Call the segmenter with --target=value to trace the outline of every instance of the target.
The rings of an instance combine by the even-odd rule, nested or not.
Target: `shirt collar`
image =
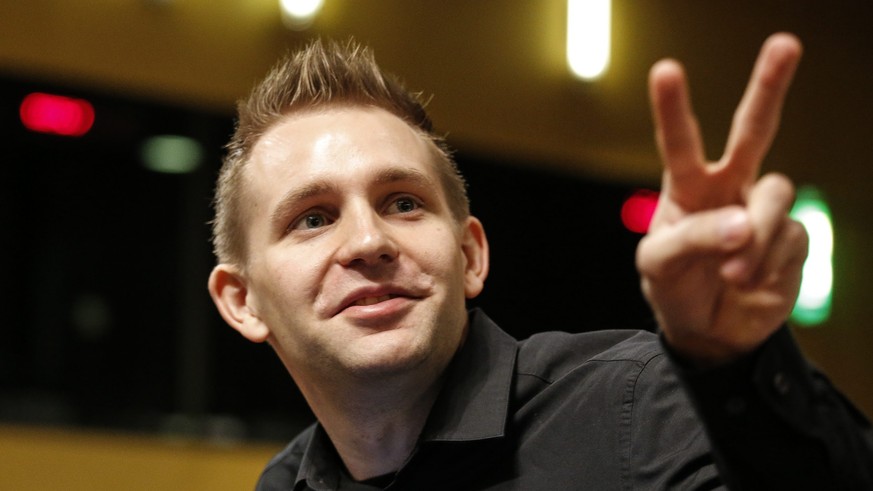
[[[309,488],[317,490],[329,490],[338,488],[340,467],[338,467],[340,459],[322,426],[317,423],[307,445],[299,467],[295,482],[295,489],[307,489],[300,484],[305,481]]]
[[[508,412],[511,387],[517,350],[517,341],[503,331],[479,309],[470,311],[469,326],[466,341],[455,356],[447,369],[443,388],[435,403],[421,437],[421,441],[470,441],[500,437],[504,435]]]

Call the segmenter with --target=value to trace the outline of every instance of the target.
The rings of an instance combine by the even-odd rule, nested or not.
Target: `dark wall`
[[[0,309],[5,318],[0,330],[0,421],[121,428],[136,430],[227,434],[231,437],[286,439],[312,418],[286,372],[267,346],[251,344],[221,322],[204,287],[213,261],[209,243],[210,195],[222,148],[233,127],[231,117],[34,83],[0,80],[0,130],[3,136],[4,160],[0,173],[4,191],[0,195],[0,250],[5,276],[0,285]],[[548,329],[579,331],[607,328],[650,328],[649,313],[640,295],[632,257],[639,237],[622,228],[618,210],[631,189],[506,163],[461,151],[457,158],[469,182],[473,211],[484,223],[491,243],[492,267],[484,294],[470,304],[481,307],[517,338]],[[91,132],[79,139],[26,132],[18,120],[20,98],[35,89],[86,97],[94,103],[98,118]],[[139,148],[144,138],[162,133],[195,137],[206,150],[205,164],[192,174],[174,175],[151,172],[140,163]]]

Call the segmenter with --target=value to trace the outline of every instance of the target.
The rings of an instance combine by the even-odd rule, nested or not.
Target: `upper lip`
[[[363,299],[387,296],[394,297],[402,297],[417,298],[417,295],[407,289],[393,285],[374,285],[354,289],[346,295],[338,302],[337,307],[331,316],[336,315],[357,302]]]

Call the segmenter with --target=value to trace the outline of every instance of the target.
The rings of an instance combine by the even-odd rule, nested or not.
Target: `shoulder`
[[[262,472],[256,487],[256,491],[284,491],[292,488],[298,474],[305,452],[314,433],[317,424],[313,424],[299,434],[282,450],[273,457]]]
[[[608,475],[636,489],[665,489],[678,482],[687,482],[702,486],[717,482],[708,440],[658,336],[648,331],[628,330],[614,330],[575,334],[552,332],[539,334],[519,343],[514,394],[514,430],[524,438],[540,438],[545,447],[556,444],[556,454],[570,448],[588,462],[581,473],[590,472],[592,480]]]
[[[605,330],[585,333],[548,332],[537,334],[526,340],[519,342],[517,369],[519,375],[534,375],[547,381],[553,382],[581,368],[599,371],[630,371],[639,372],[648,365],[653,364],[656,370],[664,368],[665,364],[659,362],[666,357],[657,335],[648,331],[634,330]]]

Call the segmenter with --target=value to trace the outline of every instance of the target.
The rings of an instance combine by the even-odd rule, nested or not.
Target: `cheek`
[[[315,258],[298,259],[307,255],[295,255],[293,259],[285,258],[275,258],[265,262],[261,269],[261,277],[268,278],[268,282],[263,286],[272,311],[276,314],[282,316],[294,315],[304,311],[300,306],[311,305],[313,297],[317,295],[317,291],[319,284]]]
[[[422,268],[434,276],[451,280],[463,276],[464,260],[460,245],[450,231],[446,230],[428,239],[420,238],[416,241],[421,252],[418,261]],[[422,247],[425,243],[427,247]]]

